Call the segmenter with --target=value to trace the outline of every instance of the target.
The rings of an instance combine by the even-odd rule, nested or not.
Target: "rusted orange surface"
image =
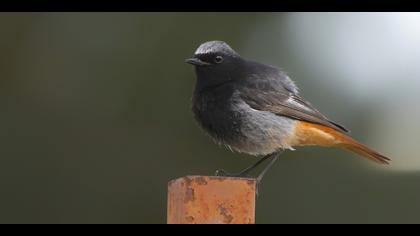
[[[226,177],[204,176],[187,176],[170,181],[168,185],[167,223],[172,224],[253,224],[255,221],[255,179]]]

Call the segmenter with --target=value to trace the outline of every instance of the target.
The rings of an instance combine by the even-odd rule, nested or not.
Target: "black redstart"
[[[191,58],[185,61],[195,66],[197,79],[193,97],[193,111],[196,119],[202,128],[218,143],[226,146],[230,149],[239,152],[262,157],[259,161],[237,174],[230,174],[219,170],[218,175],[239,176],[245,176],[254,168],[267,159],[271,158],[270,162],[256,179],[259,183],[266,172],[278,158],[279,154],[285,149],[293,149],[294,146],[313,145],[344,148],[376,162],[386,164],[390,159],[383,155],[358,142],[345,134],[347,130],[342,126],[330,120],[299,95],[297,86],[284,72],[275,67],[244,59],[227,44],[222,41],[209,41],[200,45]]]

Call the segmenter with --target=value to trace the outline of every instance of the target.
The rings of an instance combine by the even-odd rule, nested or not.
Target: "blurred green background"
[[[353,137],[393,158],[391,166],[381,166],[340,150],[309,147],[286,152],[264,179],[257,202],[257,223],[420,223],[420,160],[418,156],[420,125],[419,95],[420,83],[420,14],[416,13],[0,13],[0,190],[0,223],[166,223],[166,189],[168,181],[177,177],[194,174],[211,175],[218,167],[235,172],[255,162],[254,157],[233,153],[216,145],[205,135],[194,121],[190,107],[195,78],[192,67],[184,62],[202,42],[218,39],[226,41],[244,57],[284,68],[301,89],[301,94],[326,115],[350,129]]]

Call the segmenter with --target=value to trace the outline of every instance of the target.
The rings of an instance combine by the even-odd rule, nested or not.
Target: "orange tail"
[[[340,147],[358,154],[364,157],[379,163],[384,164],[388,164],[390,160],[389,158],[383,155],[360,143],[348,136],[335,130],[325,126],[320,125],[307,122],[299,121],[296,127],[294,136],[292,140],[292,145],[316,145],[334,147]]]
[[[389,164],[390,158],[387,157],[381,154],[358,142],[354,140],[351,140],[342,144],[342,147],[358,154],[369,159],[382,164]]]

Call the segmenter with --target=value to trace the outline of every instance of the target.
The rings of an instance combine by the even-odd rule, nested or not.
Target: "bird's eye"
[[[216,63],[221,64],[219,63],[223,62],[223,57],[221,56],[216,56],[214,60]]]

